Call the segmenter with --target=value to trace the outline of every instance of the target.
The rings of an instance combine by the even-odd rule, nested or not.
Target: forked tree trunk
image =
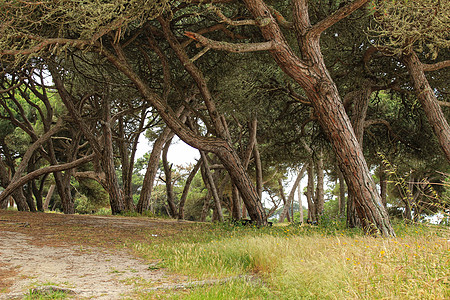
[[[293,207],[295,192],[299,187],[300,182],[303,177],[304,173],[306,170],[307,164],[304,164],[301,169],[298,173],[295,181],[289,194],[285,205],[283,208],[283,210],[280,215],[278,222],[282,223],[286,217],[292,221],[293,222],[294,221],[293,217],[293,213],[290,218],[288,213],[291,207],[292,208]],[[302,210],[301,204],[300,206],[300,210]]]
[[[272,16],[269,9],[262,0],[244,0],[253,17],[257,20],[267,20],[265,26],[260,26],[263,36],[268,40],[273,41],[276,45],[276,49],[270,52],[282,70],[297,82],[304,90],[313,106],[320,125],[328,137],[336,154],[337,160],[348,185],[349,193],[355,196],[356,208],[366,234],[381,234],[385,236],[391,236],[395,235],[388,216],[379,196],[363,155],[362,149],[357,140],[349,119],[346,113],[336,86],[327,69],[320,48],[320,34],[333,23],[336,19],[326,20],[330,23],[319,23],[316,27],[312,27],[309,18],[307,0],[298,0],[293,2],[294,20],[294,25],[303,59],[297,57],[287,43],[275,20]],[[342,13],[342,17],[338,15],[332,16],[341,19],[356,9],[367,3],[367,1],[361,0],[349,4]]]
[[[221,203],[215,183],[209,167],[209,163],[206,155],[204,151],[199,151],[201,155],[202,162],[204,169],[205,174],[210,188],[211,194],[212,194],[215,206],[215,212],[219,221],[223,223],[224,219],[222,211]]]
[[[161,153],[165,143],[170,139],[174,137],[173,131],[168,127],[166,127],[161,134],[155,141],[153,145],[152,151],[148,162],[146,172],[144,176],[143,184],[139,200],[137,206],[137,212],[142,213],[147,210],[148,210],[152,191],[154,183],[158,169]]]

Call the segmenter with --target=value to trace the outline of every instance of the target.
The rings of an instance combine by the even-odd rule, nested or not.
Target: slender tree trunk
[[[188,177],[184,186],[182,194],[180,198],[179,208],[178,215],[178,219],[184,219],[184,207],[189,191],[190,186],[201,165],[201,160],[199,160],[195,165]]]
[[[427,117],[428,121],[432,127],[446,158],[450,163],[450,127],[447,120],[444,115],[433,91],[424,73],[423,65],[414,51],[411,51],[410,55],[405,55],[403,59],[414,85],[414,88],[417,96]]]
[[[342,173],[339,168],[338,166],[336,169],[337,175],[338,173],[339,185],[339,207],[338,212],[339,210],[339,216],[342,217],[345,215],[346,200],[345,197],[346,188],[345,180]]]
[[[203,150],[198,152],[200,152],[205,172],[211,191],[215,205],[217,216],[220,222],[224,222],[224,219],[222,211],[221,203],[213,177],[210,171],[209,164],[207,157]]]
[[[259,199],[262,199],[263,187],[263,175],[262,168],[261,159],[257,143],[254,148],[255,167],[256,173],[256,186]]]
[[[288,198],[281,214],[278,221],[281,223],[284,222],[284,218],[288,217],[288,221],[290,219],[293,221],[293,215],[291,216],[292,218],[290,218],[288,212],[289,212],[290,207],[293,207],[293,204],[295,192],[299,186],[301,179],[302,179],[307,167],[307,164],[304,164],[302,168],[298,173],[296,179],[288,196]]]
[[[287,200],[284,192],[284,188],[282,182],[282,181],[279,177],[278,181],[279,189],[280,196],[283,202],[284,207],[288,207],[288,200]],[[287,217],[287,221],[290,222],[291,222],[291,220],[289,214],[285,214],[283,217],[283,222],[284,220],[284,218]],[[279,220],[281,220],[281,216],[280,214]],[[283,209],[283,211],[282,214],[284,211]]]
[[[380,191],[382,202],[385,208],[386,206],[387,208],[387,177],[384,168],[383,164],[381,164],[380,167]]]
[[[167,158],[168,151],[171,143],[172,139],[169,139],[166,143],[163,149],[162,156],[163,165],[165,177],[165,182],[167,198],[167,201],[171,216],[174,218],[177,218],[177,209],[175,203],[175,198],[173,189],[172,178],[172,165],[169,165]]]
[[[141,214],[148,209],[151,197],[152,190],[158,169],[160,156],[165,143],[170,139],[172,139],[175,135],[168,125],[160,135],[155,141],[151,152],[143,182],[142,188],[137,206],[137,211]],[[175,113],[180,119],[184,123],[186,120],[188,111],[184,112],[184,106],[180,106]]]
[[[303,225],[304,215],[302,200],[301,195],[302,197],[302,192],[300,184],[299,184],[297,189],[299,205],[299,223]],[[307,164],[306,163],[303,167],[307,166]]]
[[[307,164],[307,169],[308,181],[306,194],[308,205],[308,221],[311,222],[317,222],[316,207],[313,201],[314,195],[313,196],[314,186],[314,179],[313,164],[311,159]]]
[[[238,188],[234,185],[232,185],[232,219],[234,220],[238,220],[242,219],[242,212],[241,201]]]
[[[48,209],[49,204],[54,192],[56,186],[53,184],[52,184],[49,189],[45,198],[45,201],[43,207],[44,211],[47,211]]]
[[[316,169],[317,181],[315,199],[316,199],[315,203],[316,207],[316,213],[318,217],[322,215],[324,210],[324,175],[323,158],[323,154],[321,149],[320,152],[316,161]]]

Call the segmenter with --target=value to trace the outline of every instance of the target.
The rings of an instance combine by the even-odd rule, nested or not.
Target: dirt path
[[[183,282],[186,278],[167,274],[164,270],[151,267],[151,262],[136,258],[126,251],[118,249],[114,242],[120,245],[124,240],[123,234],[133,231],[139,231],[141,235],[137,234],[135,238],[156,238],[160,235],[171,233],[167,226],[176,228],[179,224],[129,218],[69,216],[42,214],[38,215],[13,213],[0,213],[0,299],[20,299],[34,287],[56,286],[62,289],[68,289],[76,299],[123,299],[130,296],[142,287],[148,288],[168,285]],[[93,233],[97,232],[99,243],[106,243],[107,247],[95,246],[96,242],[91,238],[92,245],[82,238],[89,238],[88,232]]]

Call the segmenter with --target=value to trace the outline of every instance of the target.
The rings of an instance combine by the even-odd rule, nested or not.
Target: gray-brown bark
[[[321,149],[315,162],[315,167],[316,171],[317,179],[316,191],[314,201],[316,209],[315,210],[318,217],[322,215],[323,214],[324,206],[324,175],[323,158],[323,154]]]
[[[49,204],[52,197],[55,189],[55,185],[53,183],[49,188],[46,196],[45,199],[43,206],[44,211],[48,210]]]
[[[22,189],[17,189],[12,192],[12,196],[16,204],[18,210],[21,211],[29,211],[30,209],[27,203]],[[2,187],[6,189],[7,187],[10,183],[10,176],[5,163],[3,162],[1,158],[0,159],[0,183]],[[6,207],[7,206],[7,202],[9,199],[9,197],[4,197],[3,200],[0,200],[0,203]],[[6,205],[2,204],[6,202]]]
[[[308,179],[307,186],[306,195],[308,206],[308,218],[307,218],[309,222],[317,222],[316,206],[315,205],[313,201],[314,195],[314,177],[313,164],[311,159],[307,164],[307,171]]]
[[[423,65],[414,51],[410,51],[412,52],[402,58],[407,68],[414,86],[415,91],[429,122],[432,127],[447,160],[450,161],[450,127],[443,113],[435,95],[425,75]]]
[[[207,177],[208,182],[214,202],[215,206],[215,210],[218,218],[220,222],[224,221],[223,213],[222,212],[221,201],[219,197],[215,183],[209,167],[209,164],[207,156],[206,156],[205,152],[200,150],[201,157],[206,177]]]
[[[124,205],[123,196],[120,190],[115,170],[114,157],[114,153],[112,140],[111,121],[111,111],[109,95],[106,95],[103,99],[104,114],[102,127],[103,133],[103,140],[104,146],[102,156],[102,167],[105,173],[105,178],[107,186],[107,190],[109,197],[112,214],[119,214],[124,211],[125,207]]]
[[[178,214],[178,219],[184,219],[184,207],[189,191],[190,186],[201,165],[201,160],[199,160],[195,165],[191,172],[190,172],[188,177],[186,180],[180,200]]]
[[[285,205],[282,212],[281,213],[278,221],[281,222],[279,223],[284,222],[284,220],[287,216],[289,220],[289,216],[288,214],[289,210],[293,205],[294,198],[295,194],[295,192],[299,187],[300,182],[303,177],[307,167],[307,164],[304,164],[301,169],[298,173],[294,183],[291,190],[289,194]],[[302,211],[302,208],[300,204],[300,208]]]
[[[165,181],[166,191],[167,201],[170,213],[171,218],[177,218],[177,209],[175,203],[175,197],[173,188],[172,177],[172,165],[169,165],[167,158],[168,151],[171,143],[173,139],[169,139],[165,144],[163,149],[162,156],[163,167],[165,176]]]
[[[307,0],[298,0],[293,2],[294,20],[294,25],[303,59],[298,58],[287,44],[276,22],[271,15],[269,9],[262,0],[244,0],[253,17],[258,20],[269,20],[266,26],[260,27],[265,40],[276,41],[277,49],[271,51],[272,56],[284,72],[294,79],[305,91],[315,110],[319,123],[331,142],[341,169],[348,185],[349,193],[355,196],[356,207],[364,229],[367,233],[374,234],[379,233],[386,236],[391,236],[395,235],[386,211],[377,192],[375,185],[371,177],[360,146],[357,140],[339,95],[337,88],[330,75],[324,62],[320,47],[320,34],[326,29],[333,24],[368,2],[368,0],[361,0],[352,2],[342,8],[336,13],[312,26],[309,19]]]
[[[72,162],[58,165],[50,166],[38,169],[24,176],[19,178],[13,182],[10,183],[0,195],[0,202],[2,201],[14,192],[14,191],[28,182],[44,174],[55,172],[62,171],[74,168],[80,165],[90,161],[94,159],[95,155],[91,153],[91,155],[78,159]]]
[[[345,180],[342,173],[339,168],[338,166],[336,169],[336,171],[338,176],[339,184],[339,206],[338,208],[339,216],[342,217],[345,215],[346,199],[345,200],[346,187]]]

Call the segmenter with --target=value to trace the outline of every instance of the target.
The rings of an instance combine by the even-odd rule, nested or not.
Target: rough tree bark
[[[169,139],[165,144],[163,149],[162,156],[163,167],[165,176],[165,181],[167,200],[168,205],[171,217],[173,218],[177,218],[177,209],[175,203],[175,198],[173,189],[172,176],[172,165],[169,165],[167,158],[168,151],[172,141],[172,139]]]
[[[419,59],[417,55],[413,50],[407,55],[403,55],[403,61],[407,68],[414,86],[415,91],[429,122],[432,127],[434,132],[447,159],[450,163],[450,127],[443,113],[435,95],[425,75],[424,66]]]
[[[111,110],[110,103],[109,94],[103,98],[103,112],[104,112],[102,128],[103,132],[103,139],[104,145],[102,159],[102,166],[105,173],[105,177],[108,189],[107,190],[109,197],[112,214],[119,214],[123,212],[125,208],[122,194],[118,183],[117,176],[115,171],[114,158],[114,154],[112,138],[111,121]]]
[[[320,36],[322,32],[357,9],[366,4],[369,0],[356,0],[343,7],[325,19],[312,26],[309,17],[307,0],[299,0],[293,1],[294,25],[302,56],[300,60],[288,45],[269,9],[262,0],[244,0],[247,7],[256,20],[266,20],[264,26],[260,26],[264,38],[275,43],[276,47],[270,52],[282,70],[297,82],[305,91],[314,108],[320,124],[330,141],[336,154],[339,165],[346,179],[349,191],[355,198],[357,211],[366,233],[373,234],[381,234],[385,236],[395,236],[394,231],[389,221],[389,217],[381,201],[363,155],[362,149],[357,140],[348,117],[346,113],[336,86],[330,75],[324,62],[320,47]]]

